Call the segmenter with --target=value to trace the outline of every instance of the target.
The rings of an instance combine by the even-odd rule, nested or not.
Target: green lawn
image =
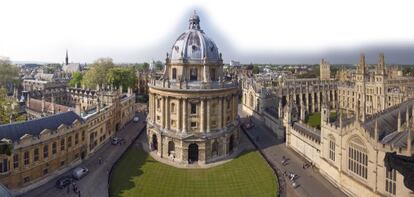
[[[317,112],[313,113],[308,116],[306,121],[304,122],[306,123],[310,126],[314,128],[320,129],[321,121],[321,114],[320,112]]]
[[[321,123],[321,113],[319,112],[314,112],[316,113],[312,113],[305,119],[305,123],[306,123],[310,126],[314,128],[320,129]],[[336,112],[330,112],[330,120],[332,121],[336,116]]]
[[[110,195],[113,197],[125,197],[142,196],[146,197],[163,196],[173,197],[176,196],[182,197],[189,196],[209,196],[213,197],[246,196],[250,197],[275,196],[277,190],[276,177],[273,176],[271,168],[267,166],[266,162],[260,157],[259,153],[252,151],[241,155],[232,161],[219,166],[207,169],[180,169],[169,166],[156,161],[142,150],[134,147],[127,151],[123,157],[114,169],[110,187]]]

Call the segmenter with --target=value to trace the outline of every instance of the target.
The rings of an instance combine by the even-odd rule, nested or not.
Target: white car
[[[79,180],[84,176],[86,176],[89,172],[88,168],[84,167],[79,167],[75,168],[72,172],[72,177],[78,180]]]
[[[133,123],[134,121],[135,123],[139,122],[139,117],[134,117],[133,119]]]

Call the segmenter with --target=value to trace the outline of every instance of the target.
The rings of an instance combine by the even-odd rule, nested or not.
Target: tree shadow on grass
[[[109,195],[112,197],[123,197],[125,192],[132,190],[137,187],[136,183],[134,182],[134,178],[142,175],[143,173],[142,167],[145,163],[150,162],[155,162],[147,159],[150,156],[144,151],[140,148],[133,146],[131,146],[114,167],[111,176]]]

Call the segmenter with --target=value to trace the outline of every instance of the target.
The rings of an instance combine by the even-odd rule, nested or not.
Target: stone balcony
[[[229,81],[211,81],[207,82],[197,81],[189,81],[167,80],[158,80],[154,79],[149,82],[148,86],[151,87],[163,89],[176,90],[177,90],[200,91],[224,89],[228,89],[237,88],[239,83],[235,80]]]

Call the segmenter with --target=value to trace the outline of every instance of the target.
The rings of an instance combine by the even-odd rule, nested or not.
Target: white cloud
[[[136,48],[144,49],[156,45],[172,31],[184,16],[190,16],[192,8],[201,8],[208,20],[228,38],[231,43],[241,51],[270,50],[274,51],[301,50],[313,51],[333,47],[348,47],[367,43],[387,41],[403,42],[413,40],[414,32],[411,10],[414,4],[407,0],[395,1],[367,1],[351,0],[345,1],[323,0],[302,0],[276,1],[272,0],[238,1],[225,1],[215,0],[195,1],[191,0],[169,1],[152,0],[148,1],[91,0],[87,1],[79,0],[64,1],[50,0],[39,0],[11,1],[1,0],[0,23],[2,27],[0,31],[0,55],[7,56],[15,60],[31,60],[62,61],[65,48],[70,48],[74,61],[89,61],[101,56],[110,56],[117,50],[126,50]],[[141,59],[137,53],[136,56],[128,59]],[[160,51],[161,56],[166,52]],[[168,46],[172,43],[163,43]]]

